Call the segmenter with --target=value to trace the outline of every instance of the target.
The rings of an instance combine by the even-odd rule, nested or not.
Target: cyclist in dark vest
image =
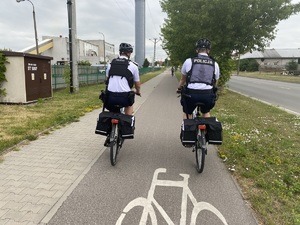
[[[136,63],[130,60],[131,53],[133,52],[133,48],[130,44],[126,43],[121,43],[119,46],[119,57],[112,60],[106,71],[107,81],[107,100],[105,106],[108,110],[117,112],[120,110],[114,106],[117,105],[121,107],[125,107],[125,114],[132,115],[133,111],[133,106],[135,94],[140,95],[140,83],[139,72],[138,67]],[[134,86],[135,92],[131,90]]]
[[[196,43],[196,48],[197,56],[193,58],[186,59],[183,65],[181,70],[182,76],[179,82],[177,91],[178,93],[185,84],[187,84],[183,90],[186,96],[182,96],[181,101],[183,108],[183,118],[191,118],[192,113],[196,107],[195,103],[200,102],[204,104],[201,108],[201,112],[204,117],[210,117],[210,110],[214,107],[216,98],[213,88],[220,76],[220,71],[218,63],[213,59],[209,55],[211,47],[211,42],[205,38],[201,38]]]

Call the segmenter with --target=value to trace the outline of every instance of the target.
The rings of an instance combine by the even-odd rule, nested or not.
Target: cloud
[[[76,0],[77,30],[77,37],[80,39],[104,39],[100,32],[104,33],[106,42],[116,45],[116,51],[120,42],[128,42],[135,46],[135,0]],[[0,17],[0,48],[9,48],[15,51],[20,50],[35,44],[32,11],[32,5],[27,1],[18,3],[14,0],[1,0]],[[37,25],[38,39],[42,41],[42,36],[59,36],[68,37],[67,0],[31,0],[35,7]],[[145,45],[146,43],[146,57],[151,62],[154,54],[154,43],[148,39],[160,38],[160,27],[163,25],[166,14],[162,12],[160,5],[159,0],[146,0],[145,8],[146,24]],[[279,23],[276,40],[272,41],[270,47],[279,48],[296,48],[300,47],[300,42],[299,38],[300,32],[297,28],[300,15],[294,15],[288,19]],[[165,52],[161,47],[161,41],[156,44],[156,59],[164,60],[167,56]],[[292,0],[293,4],[299,2],[299,0]]]
[[[293,15],[289,18],[286,20],[280,21],[276,29],[277,29],[276,38],[271,42],[270,47],[271,48],[300,48],[300,42],[299,38],[300,34],[300,30],[298,28],[297,23],[299,23],[300,19],[300,14],[296,15]]]

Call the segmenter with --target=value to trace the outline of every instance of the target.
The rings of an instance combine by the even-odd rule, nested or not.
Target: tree
[[[296,71],[298,67],[298,63],[294,60],[293,60],[289,62],[288,62],[285,67],[287,67],[285,68],[289,71]]]
[[[254,59],[242,59],[240,62],[240,66],[239,70],[242,71],[249,71],[253,72],[254,71],[258,71],[259,66],[258,62]]]
[[[168,54],[172,62],[178,62],[183,63],[185,58],[195,55],[195,44],[198,39],[202,37],[206,37],[212,41],[212,48],[211,55],[219,62],[222,74],[220,84],[224,84],[229,80],[231,71],[233,68],[231,57],[234,52],[240,54],[257,49],[264,49],[273,38],[274,40],[276,32],[275,28],[279,21],[286,19],[291,15],[300,11],[300,3],[292,4],[290,0],[274,0],[270,1],[252,0],[191,0],[187,1],[179,0],[161,0],[161,6],[164,12],[166,12],[168,17],[165,22],[161,30],[163,37],[163,47]]]
[[[144,67],[142,68],[148,68],[150,64],[147,58],[145,58],[144,62],[142,66]]]

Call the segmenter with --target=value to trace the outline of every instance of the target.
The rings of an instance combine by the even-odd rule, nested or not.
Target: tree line
[[[160,0],[162,10],[168,15],[161,29],[163,40],[162,44],[164,49],[167,53],[173,65],[181,65],[185,59],[195,55],[195,43],[200,38],[206,38],[210,39],[212,43],[211,56],[215,58],[220,65],[222,75],[219,84],[223,86],[230,78],[231,70],[236,69],[236,63],[233,59],[232,55],[240,55],[253,50],[263,50],[276,36],[276,27],[280,21],[286,19],[300,11],[300,3],[292,4],[290,0],[274,0],[270,1],[252,0],[188,0]]]

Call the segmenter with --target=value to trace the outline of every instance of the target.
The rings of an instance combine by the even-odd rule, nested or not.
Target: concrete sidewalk
[[[106,137],[95,134],[96,120],[101,110],[98,109],[81,117],[79,122],[75,122],[46,136],[42,136],[26,145],[21,146],[19,151],[12,151],[3,156],[4,162],[0,163],[0,225],[28,225],[47,224],[67,197],[75,188],[106,148],[103,144]],[[142,97],[136,97],[136,102],[134,106],[136,112],[160,82],[163,77],[171,73],[167,71],[143,84],[141,89]]]

